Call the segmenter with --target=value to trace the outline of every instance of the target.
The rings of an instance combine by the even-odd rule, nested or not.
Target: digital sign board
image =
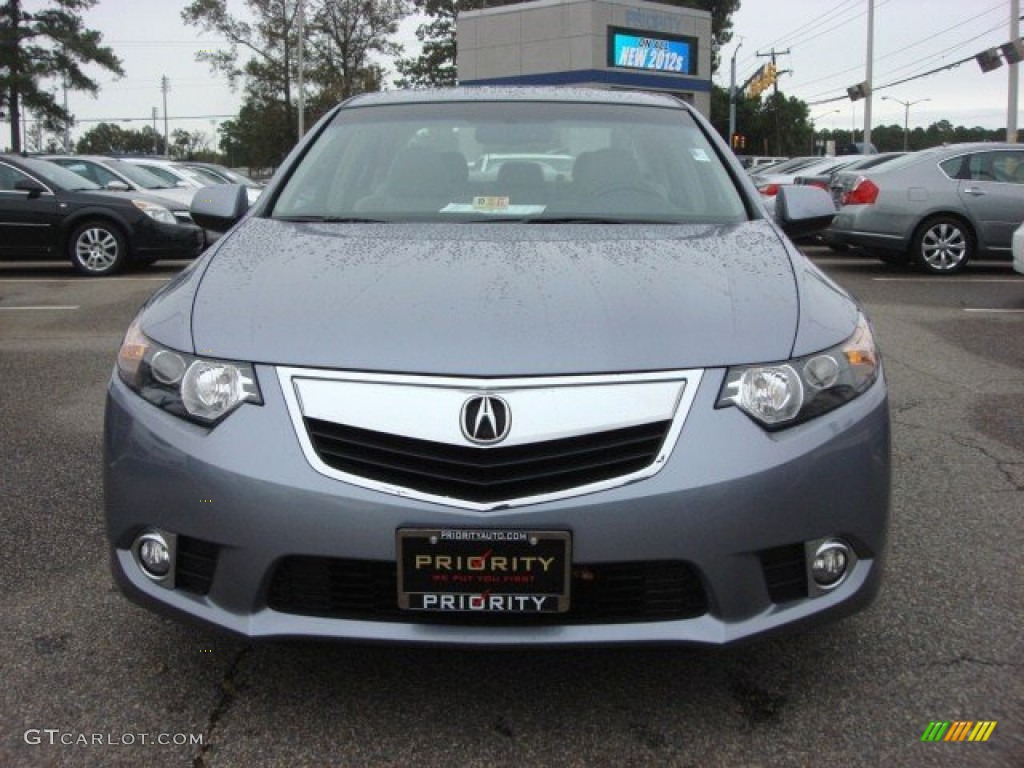
[[[696,74],[696,65],[697,39],[690,37],[673,36],[661,34],[653,35],[640,31],[610,27],[608,41],[608,66],[613,67],[691,75]]]

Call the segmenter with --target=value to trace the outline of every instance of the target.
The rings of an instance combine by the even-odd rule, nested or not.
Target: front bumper
[[[205,240],[203,231],[195,225],[175,224],[168,224],[150,219],[147,217],[136,225],[132,240],[133,253],[139,260],[152,261],[159,259],[194,259],[204,248]]]
[[[707,370],[673,454],[659,474],[636,483],[587,495],[510,509],[474,511],[393,496],[330,479],[313,470],[302,453],[273,367],[256,367],[266,406],[243,406],[211,431],[180,420],[143,401],[114,377],[109,388],[105,433],[105,485],[107,522],[115,580],[130,598],[155,609],[205,622],[251,638],[297,636],[446,645],[672,643],[720,645],[769,633],[789,626],[839,618],[868,605],[878,590],[888,524],[890,485],[888,402],[883,378],[858,399],[815,421],[776,434],[765,433],[736,408],[714,409],[723,371]],[[331,618],[273,610],[268,597],[275,568],[291,556],[395,562],[395,530],[404,527],[494,528],[572,531],[574,563],[616,564],[643,561],[686,561],[696,573],[707,599],[707,611],[686,619],[532,626],[415,623],[411,620]],[[837,535],[854,545],[858,561],[844,582],[824,595],[772,600],[762,563],[763,551]],[[206,594],[157,585],[140,571],[130,547],[139,534],[153,527],[208,543],[218,552]]]

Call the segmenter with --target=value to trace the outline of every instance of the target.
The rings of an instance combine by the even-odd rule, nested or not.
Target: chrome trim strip
[[[297,438],[309,465],[322,475],[374,491],[476,511],[484,511],[528,505],[587,494],[622,486],[651,476],[660,471],[672,453],[703,376],[703,369],[634,374],[493,379],[369,374],[280,367],[277,374]],[[302,419],[306,415],[369,429],[459,445],[471,445],[460,432],[459,417],[462,403],[471,396],[487,393],[507,398],[513,409],[513,436],[490,448],[550,440],[667,419],[673,420],[658,455],[648,467],[630,474],[553,493],[482,503],[425,493],[339,471],[322,462],[313,447]],[[371,401],[381,387],[394,387],[395,400],[389,400],[386,409]],[[537,409],[516,417],[515,408]],[[585,419],[588,410],[602,419]],[[431,406],[424,409],[424,396]]]

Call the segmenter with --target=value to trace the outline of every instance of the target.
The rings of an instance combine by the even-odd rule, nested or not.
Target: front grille
[[[764,575],[770,598],[775,604],[808,597],[808,588],[805,549],[803,542],[763,551],[760,554]]]
[[[219,547],[215,544],[198,539],[179,535],[177,539],[175,570],[175,587],[199,595],[208,595],[211,586],[219,554]]]
[[[481,503],[489,503],[557,492],[630,474],[648,467],[656,458],[670,426],[670,420],[567,438],[513,446],[484,449],[423,440],[363,429],[307,417],[305,423],[313,446],[322,461],[334,469],[357,476],[430,494]]]
[[[275,570],[268,593],[268,606],[278,612],[328,618],[411,623],[457,624],[470,626],[499,625],[559,625],[664,621],[694,618],[707,612],[707,595],[693,567],[686,562],[664,561],[574,565],[570,590],[570,611],[562,614],[505,614],[412,612],[400,610],[397,605],[397,567],[395,562],[292,556],[282,560]]]

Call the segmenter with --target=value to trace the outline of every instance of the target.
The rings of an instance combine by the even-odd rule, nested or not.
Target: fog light
[[[144,572],[150,577],[157,580],[162,579],[168,575],[171,569],[171,562],[170,549],[162,534],[150,532],[141,536],[137,543],[137,552],[139,564]]]
[[[811,574],[817,586],[826,590],[838,586],[845,576],[852,559],[849,547],[841,541],[833,539],[824,542],[815,551],[811,565]]]

